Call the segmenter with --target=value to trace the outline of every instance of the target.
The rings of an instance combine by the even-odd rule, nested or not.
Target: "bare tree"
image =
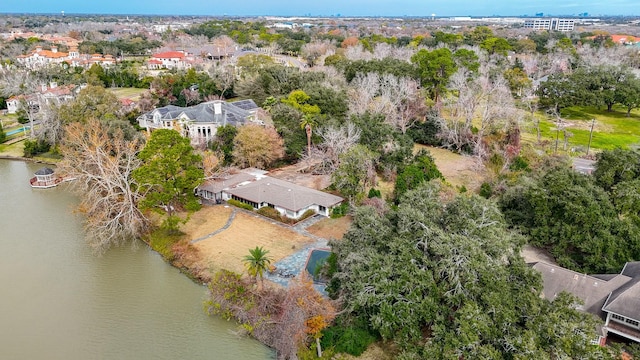
[[[181,93],[184,97],[186,102],[187,107],[188,105],[197,103],[200,99],[200,95],[198,90],[196,89],[190,89],[186,88],[181,91]]]
[[[369,73],[365,75],[358,73],[351,83],[351,86],[348,91],[349,101],[348,105],[350,114],[363,114],[369,109],[369,105],[377,94],[380,86],[378,74],[373,73]]]
[[[415,80],[405,77],[397,77],[391,74],[379,75],[375,73],[369,73],[365,75],[358,74],[354,79],[348,92],[350,113],[357,114],[368,112],[383,114],[387,122],[402,132],[405,133],[414,122],[423,117],[426,112],[426,105],[418,84]]]
[[[62,122],[58,114],[58,107],[50,104],[42,103],[40,107],[38,116],[40,121],[39,130],[37,134],[38,139],[47,143],[54,147],[61,142],[63,134],[63,129]]]
[[[25,70],[20,70],[15,67],[5,67],[0,73],[0,96],[7,97],[17,95],[29,94],[35,91],[39,80],[34,76],[32,72]]]
[[[500,76],[492,76],[490,68],[486,64],[481,67],[479,76],[472,78],[461,72],[454,75],[450,83],[450,87],[457,92],[457,97],[448,98],[445,103],[451,115],[450,119],[442,121],[440,135],[446,144],[459,150],[465,147],[470,147],[475,155],[482,157],[487,155],[484,140],[485,134],[497,129],[504,129],[510,121],[518,117],[520,113],[515,107],[513,99],[506,80]]]
[[[220,95],[224,98],[226,92],[233,87],[236,79],[235,71],[235,67],[230,63],[226,62],[222,62],[218,64],[213,66],[209,70],[209,74],[215,81],[217,86],[220,91]]]
[[[347,124],[339,127],[333,126],[324,127],[319,130],[319,134],[323,141],[318,147],[320,151],[318,155],[323,161],[323,167],[326,173],[333,173],[339,164],[339,157],[357,144],[360,138],[361,131],[355,124],[348,122]]]
[[[309,67],[314,67],[318,63],[321,58],[329,53],[335,52],[335,47],[328,39],[323,41],[313,41],[302,46],[301,51],[302,57],[306,60]]]
[[[92,119],[85,124],[77,122],[65,126],[65,140],[61,147],[64,158],[59,165],[60,171],[67,176],[76,179],[74,186],[81,199],[78,210],[85,215],[85,229],[88,242],[97,253],[105,252],[109,247],[122,244],[141,235],[148,225],[148,221],[137,205],[141,196],[131,175],[140,164],[137,154],[142,146],[141,139],[126,140],[122,131],[117,130],[110,135],[107,127],[98,120]]]

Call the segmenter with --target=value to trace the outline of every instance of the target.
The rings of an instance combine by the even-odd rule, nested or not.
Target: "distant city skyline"
[[[225,15],[256,16],[260,15],[301,16],[307,15],[316,16],[395,16],[456,16],[533,16],[540,12],[546,15],[570,15],[586,13],[590,15],[640,15],[640,6],[636,0],[608,0],[564,1],[543,0],[522,2],[509,0],[451,0],[444,2],[421,0],[330,0],[305,2],[297,0],[244,0],[233,2],[198,0],[141,0],[129,1],[117,0],[107,1],[67,0],[24,0],[20,1],[8,1],[0,7],[0,13],[59,13],[63,11],[67,14],[142,14],[165,15],[205,15],[218,16]]]

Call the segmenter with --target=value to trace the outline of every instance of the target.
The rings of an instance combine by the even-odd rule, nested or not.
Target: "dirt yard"
[[[292,165],[271,171],[268,175],[276,178],[294,183],[301,186],[312,188],[318,190],[322,190],[326,188],[332,183],[329,175],[316,175],[304,172],[307,167],[303,162]]]
[[[244,271],[242,259],[250,249],[260,246],[269,251],[269,255],[274,263],[287,256],[292,254],[305,245],[314,241],[313,240],[284,227],[268,221],[260,217],[250,215],[241,211],[237,210],[236,216],[229,228],[208,239],[200,241],[193,245],[204,255],[202,260],[208,268],[214,271],[222,268],[238,272]],[[228,216],[224,219],[223,212],[231,210],[220,206],[213,206],[210,211],[200,211],[192,218],[194,230],[192,240],[221,228],[226,223]],[[215,220],[207,219],[207,214],[211,215]],[[210,220],[216,224],[208,224]],[[226,210],[217,211],[222,208]]]
[[[438,168],[445,178],[447,182],[454,186],[465,186],[468,190],[473,191],[478,190],[485,176],[484,171],[484,167],[476,161],[473,157],[460,155],[448,150],[444,149],[420,145],[415,145],[414,152],[424,149],[428,150],[433,157]]]
[[[323,219],[318,222],[307,228],[307,231],[312,234],[326,239],[335,239],[340,240],[348,230],[353,220],[351,216],[345,216],[340,218],[334,219],[329,218]]]

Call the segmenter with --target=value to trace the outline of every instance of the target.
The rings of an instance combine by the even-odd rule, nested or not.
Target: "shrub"
[[[368,198],[375,198],[373,197],[381,198],[381,191],[374,188],[369,189]]]
[[[232,199],[231,199],[226,202],[229,204],[246,210],[253,211],[254,209],[251,205],[243,203],[239,201]]]
[[[313,216],[316,214],[314,210],[308,209],[310,210],[305,211],[301,217],[296,220],[297,221],[301,221]]]
[[[509,167],[510,171],[529,171],[529,165],[527,160],[521,156],[515,156],[517,157],[513,158],[512,162]]]
[[[269,207],[263,207],[259,209],[256,212],[261,215],[275,220],[281,221],[281,215],[276,209]]]
[[[50,148],[49,144],[43,141],[39,140],[25,140],[24,145],[24,157],[32,157],[38,154],[47,152]]]
[[[369,331],[369,329],[364,325],[360,323],[347,324],[337,323],[337,324],[328,328],[323,332],[323,336],[321,339],[321,344],[323,348],[332,348],[338,353],[346,353],[355,356],[361,355],[367,348],[371,344],[377,340],[377,336]]]
[[[343,203],[333,208],[331,214],[331,218],[339,218],[344,216],[347,215],[348,210],[349,208],[347,203]]]
[[[479,195],[483,197],[488,199],[489,198],[493,195],[493,188],[491,184],[487,182],[483,182],[481,185],[479,192]]]

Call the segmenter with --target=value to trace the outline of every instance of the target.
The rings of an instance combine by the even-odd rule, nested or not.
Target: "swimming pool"
[[[309,274],[313,277],[314,281],[321,281],[317,275],[317,270],[324,264],[331,253],[328,249],[315,249],[310,252],[305,268]]]

